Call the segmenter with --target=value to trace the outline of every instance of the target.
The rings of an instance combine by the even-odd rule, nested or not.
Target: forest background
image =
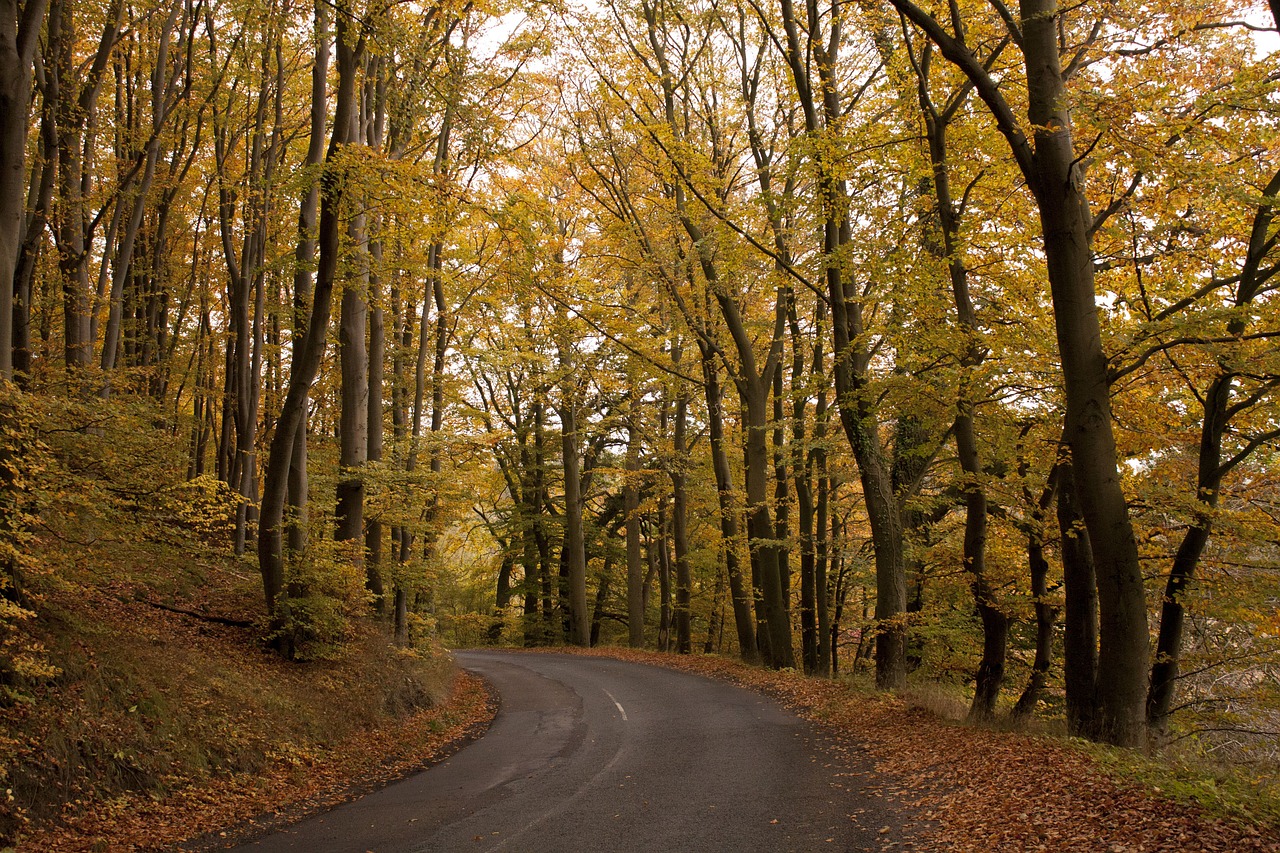
[[[1261,778],[1277,766],[1280,532],[1276,195],[1280,190],[1275,7],[1206,0],[1161,9],[1130,2],[831,3],[640,0],[592,5],[211,0],[0,0],[0,282],[1,455],[0,687],[9,720],[8,796],[36,771],[23,734],[85,669],[65,643],[102,602],[135,601],[245,632],[312,674],[383,632],[404,657],[432,658],[431,644],[615,645],[722,654],[821,676],[868,671],[882,690],[926,682],[950,685],[976,723],[1050,721],[1093,741],[1219,757]]]

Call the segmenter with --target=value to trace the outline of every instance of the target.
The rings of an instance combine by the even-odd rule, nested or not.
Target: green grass
[[[1184,750],[1169,749],[1150,756],[1131,750],[1119,749],[1081,741],[1072,741],[1076,746],[1091,755],[1104,770],[1118,780],[1134,783],[1176,801],[1193,804],[1215,816],[1268,826],[1274,830],[1280,829],[1280,781],[1268,770],[1219,761]]]

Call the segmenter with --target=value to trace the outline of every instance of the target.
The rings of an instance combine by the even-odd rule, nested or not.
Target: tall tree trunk
[[[562,465],[564,480],[564,546],[566,553],[564,560],[568,587],[566,594],[570,630],[568,640],[572,645],[587,646],[590,640],[590,615],[587,608],[585,544],[584,540],[580,450],[581,440],[578,424],[579,394],[571,344],[568,339],[568,329],[558,315],[557,344],[562,378],[559,410],[561,425]]]
[[[874,546],[877,582],[876,683],[880,689],[897,689],[906,683],[906,587],[902,521],[880,435],[879,417],[868,384],[871,352],[864,336],[862,309],[856,287],[838,261],[853,241],[850,220],[845,204],[849,197],[847,184],[823,164],[819,176],[819,195],[823,201],[822,252],[831,262],[826,265],[827,295],[830,303],[834,361],[833,376],[841,422],[857,463]],[[838,28],[839,20],[821,21],[817,5],[809,5],[807,26],[810,49],[801,46],[801,26],[791,0],[781,0],[786,42],[786,57],[804,113],[806,130],[813,135],[834,131],[841,124],[843,112],[836,66],[839,41],[834,36],[827,43],[821,35],[825,27]],[[810,68],[817,68],[816,91]]]
[[[590,630],[590,646],[594,647],[599,644],[605,605],[607,601],[612,572],[612,564],[613,560],[611,555],[606,555],[599,579],[592,614]]]
[[[89,368],[93,358],[92,291],[89,276],[89,258],[95,221],[86,208],[94,183],[95,164],[85,162],[95,149],[89,138],[103,77],[118,36],[122,2],[113,0],[98,45],[87,72],[77,63],[75,51],[77,41],[74,10],[68,0],[53,0],[48,10],[47,42],[50,55],[46,65],[49,75],[45,96],[56,103],[58,177],[57,194],[59,267],[63,289],[64,325],[64,360],[70,370]],[[21,125],[25,145],[25,122]],[[14,115],[27,115],[26,108]],[[11,314],[4,314],[6,324]]]
[[[774,499],[774,539],[778,543],[777,554],[781,600],[789,610],[791,581],[790,562],[790,476],[787,469],[788,450],[786,444],[785,384],[782,360],[778,359],[774,366],[772,382],[772,436]],[[795,299],[789,288],[784,288],[778,299],[781,304],[789,304]],[[779,311],[784,310],[780,303]]]
[[[668,543],[669,530],[666,509],[666,500],[664,496],[659,499],[653,533],[650,542],[650,548],[657,551],[657,568],[660,594],[659,605],[658,650],[662,652],[669,652],[671,643],[672,609],[671,558]]]
[[[29,340],[26,323],[19,323],[19,339],[15,339],[15,307],[22,317],[29,316],[30,294],[30,276],[19,276],[18,261],[24,243],[23,232],[27,174],[25,158],[35,58],[48,0],[0,0],[0,115],[7,117],[0,124],[0,380],[13,380],[15,344],[22,344],[20,362],[24,372],[29,368]],[[26,230],[29,236],[37,227],[43,231],[43,212],[47,210],[52,186],[52,167],[47,164],[40,168],[39,198],[44,200]],[[53,155],[45,129],[49,127],[47,110],[42,122],[42,147],[46,157]],[[34,269],[34,250],[22,251],[23,258],[31,257]],[[19,301],[14,305],[14,285],[19,287]]]
[[[1223,441],[1228,433],[1232,416],[1241,412],[1242,406],[1232,404],[1236,383],[1240,376],[1230,356],[1219,356],[1219,369],[1201,398],[1204,411],[1198,452],[1196,487],[1197,511],[1174,556],[1162,599],[1155,659],[1152,666],[1146,707],[1148,722],[1156,733],[1163,735],[1167,730],[1182,651],[1185,616],[1185,606],[1182,599],[1194,579],[1199,562],[1210,536],[1225,474],[1259,446],[1256,441],[1225,465],[1223,461]],[[1280,191],[1280,171],[1276,171],[1262,193],[1263,202],[1255,209],[1248,246],[1234,300],[1237,309],[1247,308],[1263,291],[1263,286],[1271,277],[1260,270],[1275,240],[1272,227],[1275,216],[1275,200]],[[1246,331],[1246,313],[1241,309],[1227,323],[1227,336],[1239,340]],[[1280,28],[1280,13],[1275,21]],[[1280,7],[1273,4],[1273,14]]]
[[[359,566],[364,564],[363,536],[364,466],[368,459],[370,390],[367,339],[369,312],[366,297],[369,280],[366,215],[363,211],[351,217],[348,236],[355,246],[358,269],[356,281],[349,282],[342,294],[339,328],[339,350],[341,369],[341,391],[339,479],[336,489],[335,539],[340,542],[362,542],[352,557]]]
[[[628,442],[625,463],[625,480],[623,485],[627,576],[627,608],[629,645],[633,648],[642,648],[644,644],[644,628],[645,606],[643,593],[644,583],[644,569],[641,546],[640,492],[638,479],[640,470],[639,459],[640,435],[636,420],[634,397],[631,418],[628,427]]]
[[[380,463],[383,458],[383,421],[386,342],[382,288],[383,243],[381,237],[383,214],[376,213],[370,217],[368,251],[370,268],[368,293],[371,305],[368,316],[369,342],[367,425],[367,462]],[[384,529],[380,514],[367,519],[365,534],[366,586],[375,598],[375,607],[378,613],[385,612],[384,583],[382,564]],[[371,78],[366,85],[366,101],[371,103],[368,136],[368,143],[375,151],[383,151],[386,122],[386,87],[384,57],[379,57],[374,60]]]
[[[316,377],[325,349],[339,254],[339,217],[345,182],[336,165],[343,146],[350,141],[351,122],[355,114],[355,79],[359,55],[363,50],[363,41],[348,38],[350,9],[340,0],[337,7],[335,34],[338,74],[338,89],[332,134],[320,183],[320,215],[317,241],[319,257],[311,311],[302,348],[302,358],[292,362],[287,394],[272,439],[265,477],[259,525],[259,561],[263,579],[267,611],[281,624],[289,615],[277,609],[278,600],[284,590],[284,565],[282,549],[282,532],[285,498],[293,456],[293,445],[304,417],[309,390]],[[317,62],[329,52],[327,35],[317,37]]]
[[[768,504],[768,470],[770,459],[768,444],[769,388],[782,351],[783,308],[783,289],[779,289],[774,333],[765,363],[757,363],[753,337],[749,332],[736,300],[719,279],[714,247],[690,213],[683,184],[675,182],[671,189],[680,222],[693,247],[707,287],[732,338],[739,361],[734,378],[748,414],[745,454],[746,458],[747,533],[754,567],[758,567],[758,581],[767,630],[755,638],[762,648],[767,646],[766,663],[779,668],[791,667],[794,662],[788,604],[783,592],[784,559]],[[641,6],[647,22],[647,37],[661,73],[664,115],[667,127],[678,141],[685,136],[677,110],[675,82],[678,76],[670,66],[666,46],[665,20],[654,3],[645,0]]]
[[[1059,609],[1049,601],[1048,575],[1050,567],[1044,553],[1045,520],[1048,508],[1056,496],[1060,474],[1059,469],[1055,466],[1038,502],[1033,504],[1027,532],[1027,554],[1036,620],[1036,639],[1033,666],[1026,686],[1010,714],[1011,718],[1017,721],[1029,719],[1034,712],[1046,685],[1052,664],[1053,637]],[[1026,476],[1025,465],[1021,475]]]
[[[0,5],[0,112],[7,117],[0,132],[0,379],[13,379],[13,285],[22,236],[27,171],[25,165],[26,142],[35,49],[47,0],[4,0]]]
[[[314,177],[308,184],[299,208],[292,300],[292,364],[303,360],[313,294],[313,265],[315,261],[321,181]],[[310,401],[304,394],[293,442],[286,486],[288,510],[286,520],[288,550],[297,555],[304,553],[308,545],[308,493],[309,489],[307,439]],[[314,36],[316,43],[316,54],[312,69],[311,103],[309,137],[304,169],[317,170],[324,161],[327,108],[327,77],[329,65],[329,6],[322,0],[314,4]]]
[[[699,341],[708,416],[709,441],[718,496],[723,558],[729,582],[731,601],[740,655],[745,662],[752,663],[758,661],[752,604],[738,557],[739,539],[739,518],[731,469],[725,447],[722,392],[714,353],[703,343]]]
[[[1073,466],[1068,458],[1060,462],[1060,480],[1058,492],[1057,514],[1061,543],[1065,593],[1064,638],[1064,674],[1066,713],[1069,733],[1093,739],[1102,735],[1097,703],[1098,653],[1098,591],[1089,533],[1081,518]]]
[[[817,616],[817,662],[816,675],[833,676],[833,642],[829,568],[831,550],[827,524],[830,480],[826,472],[826,462],[824,454],[818,457],[818,483],[814,525],[816,533],[814,578]],[[825,396],[819,397],[819,424],[824,416],[821,412],[825,407]]]
[[[674,612],[676,633],[676,649],[679,654],[690,654],[692,650],[691,624],[692,576],[689,557],[688,510],[688,499],[686,487],[686,473],[689,463],[687,441],[688,407],[688,390],[682,382],[677,392],[673,430],[673,448],[674,458],[670,474],[673,499],[672,533],[675,556],[676,583]],[[679,347],[677,344],[672,358],[679,365]]]
[[[151,119],[150,136],[144,149],[142,175],[132,190],[132,203],[127,222],[119,240],[113,264],[110,299],[108,305],[108,318],[101,355],[101,368],[108,374],[114,369],[120,340],[123,309],[123,295],[125,280],[133,272],[132,261],[160,154],[160,133],[168,118],[168,106],[172,101],[171,87],[175,81],[167,77],[168,54],[171,40],[181,9],[175,5],[162,25],[158,35],[155,62],[151,83]],[[104,378],[103,394],[109,393],[110,376]],[[125,203],[122,197],[116,204]]]
[[[938,21],[909,0],[890,0],[894,7],[925,32],[947,58],[965,74],[991,112],[1037,202],[1066,399],[1065,438],[1070,448],[1076,495],[1092,549],[1096,574],[1100,645],[1096,678],[1097,737],[1117,745],[1136,746],[1146,743],[1147,668],[1150,649],[1144,587],[1137,546],[1118,469],[1112,421],[1107,357],[1103,348],[1096,299],[1091,232],[1093,220],[1084,191],[1085,165],[1074,150],[1069,99],[1060,58],[1059,29],[1062,13],[1055,0],[1022,0],[1016,41],[1023,54],[1028,98],[1027,117],[1034,139],[1029,141],[997,83],[963,42],[947,34]]]
[[[1035,149],[1030,176],[1038,199],[1066,397],[1066,428],[1074,480],[1096,567],[1100,640],[1096,695],[1101,738],[1118,745],[1142,746],[1147,738],[1145,708],[1149,646],[1145,593],[1137,546],[1120,480],[1112,421],[1106,354],[1103,349],[1094,287],[1094,262],[1089,233],[1092,220],[1083,191],[1083,168],[1073,147],[1067,96],[1059,58],[1056,0],[1023,0],[1021,11],[1029,97],[1028,117],[1035,130]]]
[[[367,452],[366,457],[369,462],[381,462],[383,454],[383,395],[385,344],[383,309],[376,301],[369,313],[369,366],[368,377],[369,387],[367,437]],[[384,592],[384,582],[382,574],[383,544],[383,525],[380,517],[372,517],[367,520],[365,534],[366,570],[366,587],[375,598],[375,606],[378,612],[385,611]],[[379,261],[380,249],[375,244],[374,259]],[[377,280],[374,276],[373,281],[375,287]]]

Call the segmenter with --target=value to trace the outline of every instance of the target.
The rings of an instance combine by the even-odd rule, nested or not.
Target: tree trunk
[[[367,461],[372,462],[381,462],[383,453],[383,394],[385,347],[384,314],[382,306],[376,302],[369,313],[369,366],[368,377],[369,387],[367,437]],[[365,533],[366,573],[366,587],[374,597],[376,610],[380,613],[385,611],[384,595],[385,591],[382,573],[383,545],[383,525],[380,517],[372,517],[367,520]],[[374,276],[371,280],[371,292],[377,300],[376,289],[377,280]],[[375,244],[373,253],[375,262],[380,260],[380,247]]]
[[[635,413],[632,412],[633,422],[629,426],[629,437],[625,464],[624,501],[627,576],[628,629],[629,645],[634,648],[642,648],[644,644],[644,622],[645,610],[643,594],[644,580],[644,567],[641,549],[641,520],[639,512],[639,432],[634,422]]]
[[[738,516],[730,466],[725,448],[722,393],[714,354],[703,342],[699,342],[708,415],[709,440],[717,489],[723,557],[729,582],[731,600],[740,655],[746,663],[758,662],[752,606],[738,558],[739,537]]]
[[[1112,422],[1107,357],[1102,345],[1096,299],[1091,232],[1093,221],[1084,192],[1084,165],[1073,146],[1069,97],[1060,58],[1059,30],[1062,14],[1055,0],[1021,0],[1018,44],[1024,55],[1028,101],[1028,123],[1033,128],[1034,145],[1029,141],[995,81],[964,44],[945,33],[938,21],[908,0],[890,0],[894,7],[927,33],[943,54],[966,74],[993,115],[1037,201],[1066,399],[1065,438],[1070,449],[1076,495],[1092,549],[1096,574],[1100,646],[1096,678],[1097,737],[1117,745],[1138,746],[1146,743],[1146,697],[1149,644],[1144,586],[1136,542],[1119,473]]]
[[[316,230],[321,185],[319,180],[311,180],[300,204],[293,284],[292,351],[291,364],[303,360],[313,294],[312,268],[316,253]],[[307,443],[309,400],[304,396],[293,442],[290,466],[287,478],[287,547],[295,556],[306,552],[308,541],[308,493],[309,489]],[[329,21],[327,4],[321,0],[314,7],[314,30],[317,47],[312,72],[310,135],[304,168],[317,169],[324,160],[327,92]]]
[[[833,376],[841,422],[857,462],[874,546],[877,584],[876,684],[881,689],[902,688],[906,679],[906,588],[902,522],[881,440],[879,418],[868,387],[870,352],[863,335],[862,305],[857,301],[857,289],[838,262],[826,265],[827,293],[831,310],[834,361]],[[822,23],[817,6],[808,6],[808,29],[813,48],[811,53],[800,45],[800,26],[791,0],[781,0],[786,40],[786,57],[804,113],[806,130],[813,135],[836,130],[843,116],[836,65],[839,41],[833,37],[827,48],[820,34],[824,26],[838,27],[838,20]],[[824,202],[822,236],[824,257],[838,259],[853,242],[849,216],[842,206],[849,196],[845,182],[824,165],[818,177],[819,193]],[[810,68],[816,68],[819,87],[815,90]],[[813,66],[805,59],[812,54]]]
[[[1203,416],[1197,466],[1197,512],[1174,557],[1163,595],[1155,659],[1152,666],[1147,704],[1147,719],[1153,730],[1161,735],[1166,734],[1182,651],[1185,611],[1182,598],[1193,580],[1201,557],[1209,539],[1225,473],[1260,446],[1255,441],[1224,467],[1222,445],[1234,414],[1245,414],[1232,401],[1238,373],[1230,356],[1219,356],[1219,370],[1202,396]],[[1270,252],[1274,238],[1275,197],[1280,193],[1280,171],[1276,171],[1263,192],[1263,201],[1255,210],[1248,247],[1234,301],[1237,309],[1246,308],[1261,294],[1270,274],[1261,274],[1260,267]],[[1246,330],[1246,312],[1239,311],[1227,322],[1227,334],[1234,339],[1242,338]],[[1280,5],[1272,4],[1273,15],[1280,28]]]
[[[1010,714],[1014,721],[1023,721],[1031,717],[1046,686],[1053,659],[1053,638],[1059,609],[1048,601],[1048,585],[1049,565],[1044,553],[1045,520],[1048,508],[1056,496],[1061,473],[1055,464],[1038,502],[1031,503],[1029,490],[1024,487],[1024,493],[1031,507],[1026,549],[1036,618],[1036,637],[1034,661],[1028,682]],[[1028,465],[1022,464],[1020,474],[1025,479]]]
[[[1065,593],[1064,672],[1066,713],[1069,733],[1088,738],[1096,738],[1102,735],[1100,711],[1097,705],[1098,653],[1098,591],[1089,533],[1081,518],[1072,463],[1067,459],[1061,462],[1057,512],[1061,541]]]
[[[335,540],[339,542],[362,542],[351,558],[359,565],[364,563],[363,535],[364,467],[368,459],[370,412],[369,355],[367,341],[369,310],[365,297],[370,279],[367,243],[367,217],[362,210],[351,217],[347,235],[354,245],[357,268],[355,279],[346,286],[342,295],[339,328],[339,350],[341,373],[339,437],[340,441],[339,478],[336,489]]]
[[[348,39],[349,10],[340,1],[335,19],[338,68],[338,88],[333,129],[320,184],[320,215],[318,237],[319,258],[311,310],[301,358],[292,363],[288,389],[272,440],[266,473],[259,524],[259,559],[268,613],[281,622],[288,614],[277,611],[277,600],[284,589],[284,569],[281,532],[288,478],[293,458],[293,444],[303,421],[309,389],[317,374],[325,349],[339,253],[339,214],[343,198],[344,180],[337,170],[337,159],[343,145],[347,144],[355,108],[355,81],[357,62],[364,43]],[[317,63],[328,56],[328,39],[317,37]]]
[[[1083,192],[1083,170],[1073,146],[1067,96],[1060,66],[1056,0],[1023,0],[1022,15],[1029,98],[1028,118],[1035,129],[1036,141],[1032,175],[1039,205],[1066,396],[1066,437],[1071,450],[1073,476],[1095,563],[1098,594],[1100,652],[1098,658],[1096,697],[1101,738],[1121,746],[1144,746],[1146,739],[1145,707],[1149,645],[1145,593],[1137,546],[1120,480],[1112,422],[1106,354],[1103,350],[1097,309],[1089,231],[1092,221]]]
[[[35,57],[48,0],[0,0],[0,112],[5,118],[0,124],[0,381],[11,381],[14,375],[14,283],[21,280],[16,277],[19,254],[22,245],[27,175],[25,159]],[[49,166],[41,168],[41,187],[52,177]],[[23,310],[30,302],[28,278],[27,292],[18,307]],[[48,198],[48,190],[42,190],[41,197]]]
[[[676,649],[679,654],[690,654],[692,650],[691,619],[692,577],[689,556],[688,513],[686,485],[686,471],[689,463],[687,446],[688,392],[683,383],[677,393],[673,431],[673,446],[674,458],[670,474],[672,485],[673,504],[672,531],[675,560],[676,583],[674,612],[676,633]],[[675,361],[678,365],[678,347]]]
[[[585,543],[582,520],[583,502],[581,493],[580,438],[578,430],[578,392],[570,346],[565,337],[567,330],[562,330],[559,345],[561,369],[566,372],[562,382],[560,413],[565,508],[564,513],[566,559],[568,618],[570,623],[569,642],[574,645],[587,646],[590,641],[590,615],[587,608]]]
[[[659,604],[658,650],[663,653],[670,651],[671,640],[672,610],[671,559],[668,544],[668,524],[666,516],[666,500],[663,496],[659,501],[650,548],[657,551],[657,565],[660,597]]]

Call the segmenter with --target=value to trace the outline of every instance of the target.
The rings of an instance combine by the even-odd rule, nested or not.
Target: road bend
[[[497,691],[501,708],[486,734],[443,762],[356,800],[234,849],[247,853],[418,853],[503,850],[509,853],[595,853],[599,851],[853,851],[911,848],[901,808],[874,793],[869,765],[834,746],[822,732],[762,695],[700,676],[605,658],[521,652],[471,651],[454,653],[459,665],[484,677]]]

